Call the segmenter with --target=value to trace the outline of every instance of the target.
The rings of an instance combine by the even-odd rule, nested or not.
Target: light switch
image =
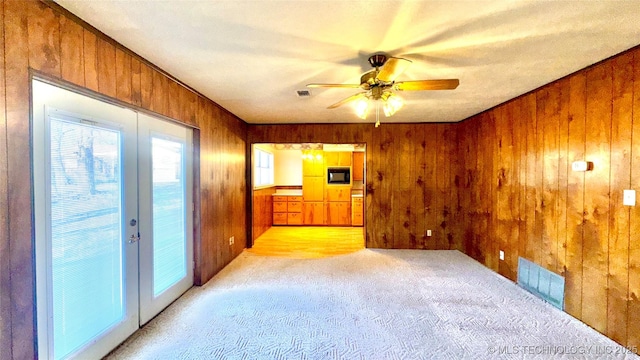
[[[505,258],[504,251],[500,250],[499,255],[500,260],[504,260]]]
[[[635,190],[624,190],[623,193],[623,205],[630,206],[635,206],[636,202],[636,197]]]

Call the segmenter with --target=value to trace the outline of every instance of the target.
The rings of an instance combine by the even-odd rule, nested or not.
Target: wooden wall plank
[[[415,155],[413,159],[413,174],[415,194],[413,201],[414,205],[414,211],[416,218],[415,230],[416,240],[416,249],[425,249],[428,245],[429,239],[426,235],[429,226],[425,220],[427,217],[427,205],[426,201],[428,198],[428,185],[426,182],[427,167],[433,167],[433,164],[427,164],[427,142],[426,138],[431,134],[426,134],[425,127],[415,127],[415,142],[414,147]]]
[[[132,56],[120,49],[115,49],[116,77],[116,96],[118,99],[127,103],[132,103],[132,64],[131,66]]]
[[[73,83],[80,86],[85,86],[84,75],[84,30],[80,25],[65,16],[60,16],[60,62],[62,79]]]
[[[11,275],[10,295],[11,299],[12,335],[12,356],[17,359],[35,359],[34,315],[34,290],[33,286],[34,272],[31,261],[33,252],[31,237],[31,188],[24,185],[32,183],[29,168],[26,164],[30,164],[29,93],[29,78],[28,17],[35,15],[30,8],[33,4],[20,1],[4,2],[5,10],[5,44],[12,44],[5,47],[5,70],[7,153],[7,165],[8,203]]]
[[[425,145],[424,149],[425,155],[425,167],[423,173],[423,183],[422,204],[425,210],[424,219],[427,230],[432,230],[432,236],[428,237],[425,232],[422,234],[424,247],[426,249],[437,249],[436,239],[433,235],[437,228],[437,217],[438,211],[436,207],[437,185],[437,138],[431,134],[435,134],[437,125],[428,131],[425,128],[424,139]]]
[[[567,219],[568,187],[568,174],[570,167],[568,158],[569,132],[569,100],[570,96],[568,79],[561,79],[558,84],[560,90],[559,103],[559,120],[558,147],[558,191],[557,202],[558,204],[556,216],[557,220],[557,248],[556,267],[555,271],[562,276],[566,276],[566,260],[567,238]]]
[[[152,93],[154,85],[153,82],[153,70],[146,64],[140,62],[140,106],[146,109],[154,111],[152,107]],[[134,74],[135,77],[135,71]],[[134,76],[135,81],[136,80]]]
[[[380,187],[381,174],[379,172],[380,160],[381,134],[376,127],[376,131],[372,132],[370,140],[367,143],[366,154],[365,185],[366,183],[365,202],[365,218],[366,246],[374,248],[382,248],[384,245],[381,240],[379,221],[371,218],[371,214],[376,214],[379,210],[381,205],[382,195],[379,191]]]
[[[438,124],[436,127],[436,160],[435,164],[436,174],[436,185],[435,208],[436,216],[435,227],[432,231],[437,250],[445,250],[451,248],[447,237],[448,229],[448,223],[450,215],[449,203],[450,199],[450,156],[449,158],[450,137],[449,133],[452,125]]]
[[[115,47],[110,43],[100,38],[97,41],[98,80],[98,88],[101,93],[114,98],[116,97],[117,78],[116,73],[116,56]]]
[[[168,85],[168,79],[162,74],[158,71],[152,68],[151,72],[152,76],[151,99],[150,110],[166,116],[168,115],[167,109],[168,107],[168,96],[169,92]]]
[[[84,72],[85,86],[88,88],[95,91],[99,91],[98,68],[98,56],[97,43],[98,39],[94,33],[87,29],[84,29],[83,34],[83,45]]]
[[[8,196],[7,170],[8,165],[7,152],[7,127],[5,101],[5,60],[4,7],[5,3],[3,0],[0,4],[0,25],[0,290],[0,348],[8,359],[12,359],[12,348],[11,344],[12,340],[11,301],[11,279],[10,248],[8,206],[9,201]]]
[[[567,204],[567,235],[565,300],[565,311],[579,319],[582,315],[582,283],[583,275],[582,271],[583,255],[584,185],[585,173],[572,171],[568,173]],[[585,154],[586,141],[585,137],[586,99],[586,75],[582,73],[571,77],[569,81],[569,112],[568,157],[570,162],[577,161],[586,161]]]
[[[385,164],[393,164],[395,159],[395,135],[393,131],[393,127],[383,125],[378,128],[380,131],[380,147],[377,170],[379,181],[379,187],[377,192],[380,196],[380,199],[377,218],[379,222],[379,237],[383,248],[389,248],[393,247],[394,235],[393,213],[394,193],[394,180],[393,168]]]
[[[632,235],[635,241],[630,241],[629,249],[628,298],[629,296],[626,322],[627,326],[627,338],[626,345],[640,349],[640,311],[640,241],[637,241],[637,234],[640,234],[640,207],[637,202],[635,207],[630,208],[630,240]],[[632,124],[631,171],[631,180],[632,188],[638,193],[638,184],[640,184],[640,54],[637,49],[632,52],[634,58],[633,63],[633,101],[632,108],[633,120]]]
[[[543,175],[542,192],[542,203],[540,208],[542,231],[541,253],[543,266],[552,271],[556,271],[557,261],[557,240],[558,176],[558,165],[559,103],[560,92],[556,82],[537,92],[537,112],[539,129],[542,125],[542,139],[543,146],[541,155],[543,159],[541,171]]]
[[[584,251],[583,266],[583,295],[582,320],[586,323],[602,333],[607,333],[607,307],[602,305],[607,303],[608,242],[609,234],[609,198],[611,119],[612,83],[612,72],[610,63],[606,62],[587,70],[586,145],[586,155],[588,160],[594,160],[594,169],[585,173],[585,213],[583,233],[583,247]]]
[[[132,58],[131,63],[131,96],[132,104],[136,106],[142,106],[142,65],[140,61],[136,58]],[[198,104],[196,101],[195,108],[200,109]]]
[[[170,118],[177,119],[184,121],[182,117],[180,100],[181,86],[176,82],[172,80],[167,81],[168,89],[168,96],[167,113]]]
[[[29,8],[28,24],[29,44],[29,66],[37,70],[42,71],[57,77],[61,77],[60,56],[60,24],[59,15],[45,4],[41,2],[32,1],[27,3]]]
[[[617,325],[627,322],[627,304],[629,284],[629,251],[630,229],[629,225],[630,215],[630,207],[623,205],[623,189],[631,189],[631,157],[633,112],[633,76],[629,76],[633,71],[633,54],[626,54],[618,57],[612,61],[613,73],[613,94],[611,130],[610,173],[610,205],[608,251],[608,258],[609,264],[607,290],[607,336],[620,343],[625,344],[627,340],[627,327]]]
[[[398,140],[395,149],[393,172],[395,178],[393,190],[394,194],[392,206],[393,210],[393,227],[394,231],[393,238],[393,248],[406,249],[415,248],[416,244],[415,223],[412,223],[412,214],[415,222],[415,214],[413,214],[413,197],[415,189],[414,185],[415,181],[413,171],[413,167],[415,155],[414,146],[413,130],[411,125],[401,124],[393,127],[395,133]]]

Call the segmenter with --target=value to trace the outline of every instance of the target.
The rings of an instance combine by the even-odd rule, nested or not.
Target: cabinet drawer
[[[273,203],[273,209],[274,213],[286,213],[287,211],[287,202],[283,202],[279,201]]]
[[[287,222],[290,225],[298,225],[302,224],[302,214],[300,213],[288,213]]]
[[[273,224],[276,225],[286,225],[287,223],[287,213],[273,213]]]
[[[276,202],[286,202],[288,197],[289,196],[273,196],[273,201]]]
[[[289,202],[301,202],[303,200],[301,196],[289,196],[288,199]]]
[[[288,202],[287,204],[287,208],[288,212],[295,213],[303,212],[302,211],[302,202]]]

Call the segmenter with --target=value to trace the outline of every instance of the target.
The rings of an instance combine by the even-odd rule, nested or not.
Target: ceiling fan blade
[[[412,62],[409,60],[403,58],[399,58],[391,57],[385,63],[378,74],[377,79],[384,82],[392,82],[401,74],[405,71]]]
[[[306,85],[307,87],[312,88],[319,88],[323,87],[328,88],[359,88],[362,86],[359,84],[329,84],[315,83],[311,83]]]
[[[459,79],[439,79],[437,80],[428,80],[406,81],[395,83],[393,87],[397,90],[402,91],[409,91],[432,90],[452,90],[458,87],[459,83]]]
[[[367,92],[360,92],[344,99],[326,108],[329,109],[333,109],[338,107],[344,104],[358,99],[362,97],[364,97]]]

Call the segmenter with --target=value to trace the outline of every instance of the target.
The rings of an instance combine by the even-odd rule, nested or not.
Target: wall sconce
[[[574,161],[572,164],[572,171],[581,172],[589,171],[593,170],[594,165],[593,162],[583,161]]]

